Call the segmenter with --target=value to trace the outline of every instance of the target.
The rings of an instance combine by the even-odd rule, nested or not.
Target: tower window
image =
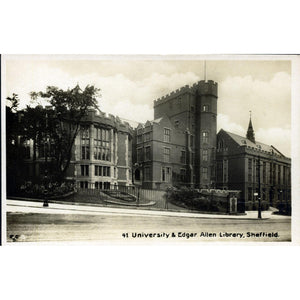
[[[209,133],[207,131],[203,131],[205,132],[202,132],[202,139],[203,143],[208,143],[209,139]]]
[[[208,178],[208,168],[207,167],[203,167],[202,170],[202,178],[205,180],[209,179]]]
[[[208,161],[208,150],[206,149],[204,149],[202,155],[203,162],[204,161]]]
[[[178,100],[178,105],[181,106],[181,97],[179,97]]]
[[[208,112],[209,110],[209,105],[203,105],[202,110],[204,112]]]

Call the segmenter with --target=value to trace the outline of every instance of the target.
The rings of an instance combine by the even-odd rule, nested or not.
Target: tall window
[[[110,130],[108,129],[99,128],[95,128],[94,147],[94,158],[95,160],[99,160],[110,161]]]
[[[202,178],[205,180],[209,179],[208,178],[208,168],[207,167],[203,167],[202,170]]]
[[[166,128],[164,128],[164,142],[170,142],[170,129]]]
[[[90,159],[90,144],[89,131],[89,127],[82,127],[81,130],[81,159]]]
[[[248,182],[252,182],[252,159],[248,158]]]
[[[165,182],[171,182],[171,168],[169,167],[163,167],[162,170],[162,181]]]
[[[208,143],[209,141],[209,133],[207,131],[203,131],[202,134],[202,142],[204,143]]]
[[[280,186],[281,182],[281,165],[278,165],[278,183]]]
[[[102,166],[95,166],[95,176],[102,176]]]
[[[208,150],[207,149],[203,149],[202,156],[203,161],[208,161]]]
[[[186,164],[186,151],[181,151],[180,161],[182,164]]]
[[[81,176],[89,176],[89,165],[81,165]]]
[[[170,162],[170,148],[163,148],[163,150],[164,152],[163,151],[164,162]]]
[[[145,160],[150,160],[150,146],[147,146],[145,149]]]

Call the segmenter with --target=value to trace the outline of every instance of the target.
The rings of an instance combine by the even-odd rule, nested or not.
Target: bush
[[[50,197],[58,197],[66,194],[75,191],[75,184],[72,182],[64,182],[60,184],[57,182],[50,182],[48,185],[47,190],[45,185],[43,184],[39,184],[35,183],[35,184],[29,181],[23,183],[19,190],[19,196],[23,196],[31,198],[44,198],[45,196],[46,190],[47,192],[47,196]]]
[[[247,202],[245,202],[245,210],[249,211],[253,210],[253,203],[249,201]]]
[[[269,208],[269,203],[266,201],[262,201],[261,204],[261,210],[268,210]]]
[[[183,187],[179,189],[175,188],[171,188],[167,189],[166,195],[165,197],[172,203],[178,206],[194,210],[219,212],[220,211],[227,212],[227,202],[226,198],[210,194],[211,193],[202,194],[197,190],[189,188]]]

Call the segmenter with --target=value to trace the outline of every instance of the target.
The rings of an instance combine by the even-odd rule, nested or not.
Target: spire
[[[255,136],[252,124],[251,117],[251,111],[249,111],[250,113],[250,119],[247,132],[246,138],[250,140],[251,142],[255,143]]]

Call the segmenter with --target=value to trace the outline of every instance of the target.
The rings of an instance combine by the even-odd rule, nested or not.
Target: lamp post
[[[258,219],[261,219],[262,218],[261,211],[261,184],[260,167],[261,167],[260,160],[260,155],[258,158],[258,167],[257,165],[258,169]]]
[[[142,165],[137,163],[136,162],[133,166],[133,174],[132,179],[134,187],[135,185],[135,180],[134,182],[135,174],[136,170],[139,170]],[[137,188],[137,206],[139,206],[140,198],[140,191],[138,186]],[[140,171],[140,182],[142,179],[142,175]]]

